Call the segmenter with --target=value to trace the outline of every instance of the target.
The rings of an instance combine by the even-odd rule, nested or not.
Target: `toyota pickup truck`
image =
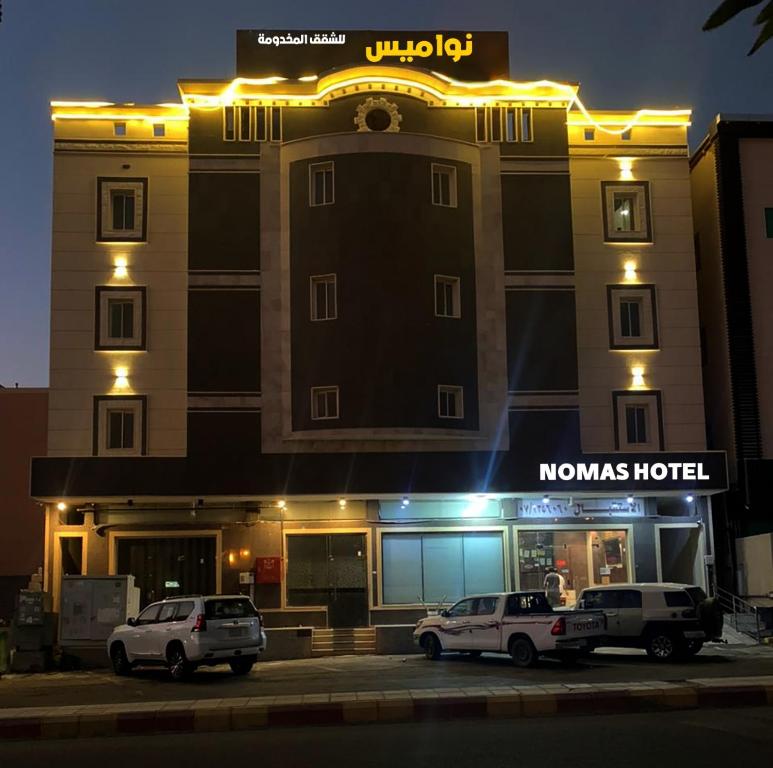
[[[518,667],[527,667],[535,665],[540,655],[558,656],[568,660],[593,650],[603,638],[607,622],[602,610],[553,611],[543,592],[515,592],[470,596],[461,600],[447,610],[419,620],[413,634],[414,640],[422,648],[427,659],[436,660],[445,652],[459,652],[477,656],[484,652],[509,654]]]

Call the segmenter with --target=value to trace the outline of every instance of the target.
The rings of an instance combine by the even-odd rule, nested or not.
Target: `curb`
[[[600,685],[569,685],[517,686],[496,688],[436,689],[200,700],[72,707],[26,708],[0,710],[0,741],[101,737],[158,733],[240,731],[266,728],[392,722],[424,722],[465,718],[509,718],[633,713],[709,708],[773,706],[773,677],[752,678],[696,679],[675,683],[659,682]]]

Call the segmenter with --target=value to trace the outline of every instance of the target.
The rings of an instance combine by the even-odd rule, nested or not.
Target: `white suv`
[[[260,614],[248,597],[239,595],[219,596],[187,596],[171,598],[149,605],[136,618],[129,618],[126,623],[115,628],[107,641],[107,649],[115,674],[126,675],[137,665],[167,665],[174,680],[183,679],[200,665],[229,664],[234,673],[241,675],[248,674],[260,653],[266,648],[266,637]]]

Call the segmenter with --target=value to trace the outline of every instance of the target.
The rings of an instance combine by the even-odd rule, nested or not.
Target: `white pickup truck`
[[[471,596],[464,598],[448,609],[419,620],[413,633],[414,641],[420,645],[428,659],[437,660],[444,651],[462,652],[477,656],[484,652],[508,653],[518,667],[534,666],[539,655],[556,655],[568,659],[593,650],[600,642],[605,632],[606,620],[603,611],[593,610],[569,611],[553,611],[543,592],[515,592]]]

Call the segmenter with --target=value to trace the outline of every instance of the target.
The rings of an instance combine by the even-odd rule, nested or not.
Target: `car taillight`
[[[551,635],[555,636],[560,635],[566,634],[566,622],[564,617],[559,617],[551,628]]]
[[[197,614],[196,619],[191,631],[194,632],[199,632],[206,631],[207,627],[206,620],[204,614]]]

